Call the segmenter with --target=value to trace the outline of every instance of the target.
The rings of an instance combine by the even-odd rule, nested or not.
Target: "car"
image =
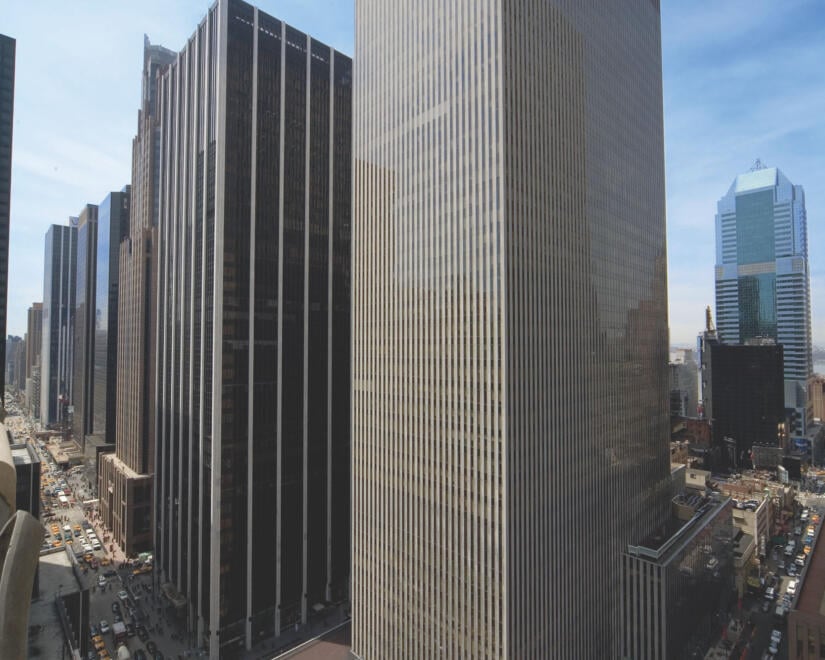
[[[121,607],[119,602],[115,601],[113,602],[112,603],[111,608],[112,612],[116,613],[120,613],[121,611]]]
[[[797,566],[802,567],[804,566],[806,556],[805,554],[801,554],[796,557],[794,562]]]
[[[794,564],[790,564],[787,569],[787,575],[791,577],[795,577],[798,575],[798,571],[796,566]]]
[[[794,529],[794,535],[796,536],[800,536],[802,531],[800,526],[796,526]]]
[[[98,579],[98,586],[102,587],[106,585],[107,581],[105,577],[99,574]]]
[[[122,623],[123,619],[120,613],[114,613],[113,615],[113,619],[114,623]]]
[[[118,598],[122,601],[124,601],[128,599],[128,593],[124,590],[120,590],[117,595]]]
[[[146,648],[149,653],[153,655],[157,653],[158,649],[157,646],[153,640],[150,640],[146,642]]]
[[[787,586],[787,593],[793,596],[796,592],[798,581],[794,579],[790,581],[789,582]]]
[[[766,589],[765,593],[765,597],[767,600],[771,600],[775,599],[776,595],[775,589],[772,585]]]
[[[766,613],[770,610],[771,606],[771,601],[766,599],[763,603],[761,607],[762,612]]]
[[[146,630],[145,626],[141,625],[136,625],[136,633],[141,642],[145,642],[148,638],[148,633]]]
[[[781,643],[782,635],[781,631],[777,630],[779,629],[774,629],[771,633],[771,641],[775,642],[778,646]]]
[[[127,636],[132,637],[134,637],[136,633],[135,629],[135,625],[132,623],[127,623],[126,626]]]
[[[101,620],[100,623],[100,630],[101,634],[105,634],[109,632],[110,628],[109,623],[105,620]]]
[[[769,652],[775,656],[778,652],[778,646],[780,645],[772,641],[770,646],[769,647]]]
[[[89,629],[90,627],[90,636],[95,637],[93,636],[99,635],[99,631],[98,627],[94,624],[90,624]]]

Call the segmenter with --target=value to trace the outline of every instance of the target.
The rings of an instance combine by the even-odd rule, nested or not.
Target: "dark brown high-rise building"
[[[345,610],[349,592],[350,227],[352,59],[240,0],[218,0],[164,76],[160,87],[161,147],[161,201],[159,250],[158,415],[156,465],[156,570],[188,600],[189,629],[198,643],[207,642],[211,658],[235,658],[260,640],[314,629],[307,625],[316,611],[336,605]]]
[[[118,295],[118,320],[116,369],[115,454],[102,454],[99,466],[99,483],[100,511],[114,538],[128,553],[152,548],[152,481],[154,445],[154,369],[153,344],[156,303],[155,275],[157,266],[154,259],[158,220],[159,130],[156,109],[158,76],[176,57],[175,53],[161,46],[151,45],[147,37],[145,41],[141,107],[139,111],[137,134],[133,142],[132,183],[128,234],[120,244]]]
[[[5,365],[5,349],[6,327],[9,238],[11,173],[15,71],[16,43],[15,39],[0,34],[0,364]],[[4,392],[4,382],[0,379],[0,393]]]
[[[86,435],[91,432],[91,409],[93,378],[93,363],[95,312],[95,281],[98,207],[88,203],[79,214],[77,226],[77,243],[74,314],[72,377],[72,428],[75,441],[84,448]]]

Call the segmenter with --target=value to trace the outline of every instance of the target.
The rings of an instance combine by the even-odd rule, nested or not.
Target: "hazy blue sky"
[[[662,0],[671,343],[693,344],[704,320],[704,306],[713,305],[714,217],[717,202],[736,175],[749,169],[757,157],[778,168],[806,190],[812,275],[813,328],[815,341],[825,347],[825,27],[824,0],[692,0]],[[0,32],[17,38],[17,55],[8,318],[8,333],[24,335],[27,307],[42,298],[43,238],[50,224],[63,224],[87,203],[99,203],[110,192],[130,182],[131,142],[136,129],[144,32],[155,42],[179,50],[207,10],[210,2],[191,0],[142,0],[138,2],[103,2],[51,0],[8,2],[0,6]],[[257,6],[349,54],[353,52],[353,0],[261,0]]]

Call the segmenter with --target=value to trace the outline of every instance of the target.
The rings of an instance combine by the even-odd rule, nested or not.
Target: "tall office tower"
[[[119,259],[121,242],[128,235],[131,187],[126,185],[121,191],[109,193],[98,207],[98,224],[95,288],[95,310],[93,376],[92,432],[96,443],[112,445],[115,441],[115,423],[117,376],[118,298],[119,292]]]
[[[156,112],[158,76],[177,56],[173,51],[151,43],[145,36],[141,104],[138,115],[138,129],[133,145],[128,224],[120,228],[123,238],[119,245],[117,296],[116,372],[112,384],[115,390],[115,453],[101,454],[98,466],[99,511],[118,544],[129,554],[152,549],[152,482],[154,442],[154,385],[155,361],[153,354],[156,305],[156,236],[158,221],[159,149],[159,126]],[[111,424],[107,418],[107,435]]]
[[[669,494],[666,269],[660,16],[658,3],[645,0],[606,3],[589,0],[452,0],[438,7],[411,1],[356,1],[353,262],[353,650],[360,658],[600,658],[621,656],[621,553],[667,519]]]
[[[686,417],[698,417],[699,387],[699,381],[698,376],[699,366],[696,360],[696,355],[694,349],[678,349],[670,353],[669,370],[669,384],[670,412],[671,416]]]
[[[233,657],[239,647],[304,626],[317,608],[348,601],[349,559],[349,373],[351,165],[351,59],[240,0],[218,0],[161,81],[161,202],[159,258],[158,409],[156,484],[156,563],[161,573],[188,600],[191,631],[208,642],[211,657]]]
[[[758,160],[753,170],[736,177],[727,194],[719,200],[716,218],[716,311],[718,332],[722,341],[728,344],[743,344],[752,338],[767,337],[782,345],[784,350],[785,406],[791,413],[790,434],[800,448],[806,448],[812,420],[812,412],[807,400],[808,381],[812,374],[812,355],[807,228],[804,192],[801,186],[793,185],[778,168],[765,168]]]
[[[30,378],[34,367],[38,362],[40,357],[42,346],[42,330],[43,306],[41,302],[34,302],[28,310],[27,319],[26,371],[26,378]]]
[[[72,392],[71,403],[73,407],[72,426],[74,440],[85,449],[86,434],[91,432],[91,413],[93,378],[94,333],[95,319],[95,283],[97,248],[97,231],[98,209],[96,205],[87,204],[78,215],[74,323],[73,335],[74,345],[72,368]]]
[[[28,311],[27,322],[27,335],[25,381],[25,408],[29,415],[36,419],[40,418],[40,367],[41,363],[43,307],[41,302],[34,302]]]
[[[7,301],[10,211],[11,174],[13,126],[16,40],[0,33],[0,364],[5,364],[5,350]],[[4,382],[0,381],[0,393],[4,391]]]
[[[77,218],[70,218],[70,226],[52,225],[45,235],[43,314],[42,318],[41,383],[40,418],[44,425],[62,421],[63,404],[71,398],[72,334],[74,310],[77,241]]]
[[[25,339],[18,336],[9,335],[6,340],[5,373],[5,383],[14,388],[19,388],[20,368],[25,369]]]

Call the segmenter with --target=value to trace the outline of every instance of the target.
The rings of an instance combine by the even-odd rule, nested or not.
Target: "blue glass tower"
[[[806,445],[812,417],[807,395],[807,383],[812,373],[811,325],[806,215],[804,189],[792,183],[778,168],[765,168],[758,162],[752,171],[737,176],[726,195],[719,200],[716,218],[716,266],[715,270],[717,325],[721,340],[729,344],[745,344],[768,337],[784,347],[784,398],[791,419],[790,436],[801,448]]]

